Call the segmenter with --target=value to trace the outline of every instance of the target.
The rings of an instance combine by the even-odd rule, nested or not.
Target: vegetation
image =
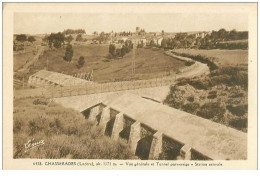
[[[114,57],[116,54],[116,48],[114,44],[110,44],[109,47],[109,54]]]
[[[184,53],[180,53],[172,52],[173,53],[176,55],[177,55],[193,59],[193,60],[198,61],[202,63],[207,64],[208,68],[209,66],[210,71],[216,70],[218,67],[210,58],[199,55],[192,55]]]
[[[203,57],[208,59],[213,62],[219,67],[234,66],[239,67],[243,66],[247,66],[248,62],[248,50],[221,50],[217,49],[207,50],[187,49],[174,49],[173,51],[179,54],[187,54],[193,56],[197,56],[199,55]]]
[[[83,39],[82,34],[78,34],[76,38],[76,41],[83,41]]]
[[[191,58],[193,59],[207,64],[211,70],[209,75],[204,75],[200,77],[192,78],[186,78],[180,79],[176,85],[172,86],[169,94],[165,100],[165,103],[172,107],[188,112],[237,129],[242,131],[247,132],[247,117],[248,109],[247,105],[248,95],[248,78],[247,55],[247,51],[238,50],[234,51],[216,50],[218,51],[194,50],[174,50],[175,54]]]
[[[120,48],[115,48],[117,47],[113,44],[110,44],[109,47],[109,52],[110,58],[123,57],[125,56],[125,54],[130,52],[133,47],[133,45],[131,41],[126,41],[124,45]],[[143,48],[143,44],[142,42],[142,46]],[[139,44],[138,45],[139,47]]]
[[[65,55],[63,58],[65,61],[70,62],[71,62],[73,55],[73,49],[71,44],[68,44],[66,48]]]
[[[27,40],[32,43],[37,40],[32,36],[29,36]]]
[[[52,34],[48,36],[47,40],[50,48],[54,47],[57,48],[61,48],[62,46],[63,45],[64,45],[65,38],[64,34],[63,34],[60,32],[56,33],[50,33]]]
[[[71,42],[73,39],[74,38],[70,35],[66,37],[65,40],[66,41],[69,43],[71,43]]]
[[[79,58],[77,67],[80,68],[85,64],[85,60],[83,56],[79,56],[81,57]]]
[[[14,100],[14,119],[13,132],[14,136],[13,143],[13,158],[27,158],[50,159],[68,158],[75,159],[133,159],[135,158],[128,148],[127,145],[120,141],[114,141],[102,134],[100,127],[94,126],[83,118],[85,117],[80,113],[71,109],[67,109],[41,98],[36,99],[30,98],[25,99],[18,99]],[[37,142],[42,141],[44,144],[25,152],[25,144],[30,140]]]
[[[247,74],[247,70],[239,70],[233,67],[223,67],[214,71],[208,76],[199,77],[190,79],[180,79],[177,84],[171,87],[170,92],[164,102],[170,106],[202,117],[208,119],[212,120],[216,122],[224,124],[245,132],[247,131],[247,89],[248,85]]]
[[[27,36],[25,34],[21,34],[16,36],[16,40],[20,42],[25,42],[27,40]]]
[[[248,33],[247,31],[241,32],[239,32],[235,30],[229,31],[224,30],[226,29],[221,29],[218,31],[212,31],[211,35],[205,32],[201,33],[201,36],[196,36],[195,34],[181,33],[177,33],[174,38],[164,38],[161,45],[162,48],[173,49],[187,48],[206,49],[247,49],[248,47],[248,43],[247,41],[248,37]],[[242,41],[244,42],[229,43],[229,41],[235,41],[244,40],[246,40],[246,42]]]
[[[62,34],[66,35],[71,34],[85,34],[86,33],[84,29],[67,29],[63,31]]]

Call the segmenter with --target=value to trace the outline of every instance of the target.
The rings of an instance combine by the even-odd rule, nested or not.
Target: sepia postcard
[[[3,3],[3,169],[32,169],[36,170],[55,169],[63,170],[136,169],[191,169],[219,170],[230,169],[257,169],[257,3]]]

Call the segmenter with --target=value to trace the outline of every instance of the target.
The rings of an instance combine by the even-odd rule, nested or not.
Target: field
[[[63,60],[65,49],[57,49],[46,51],[44,55],[39,59],[39,69],[46,67],[47,63],[47,58],[49,63],[48,68],[49,71],[62,72],[66,74],[73,74],[83,72],[91,72],[93,69],[94,75],[94,81],[98,82],[102,82],[122,80],[127,80],[131,78],[132,52],[126,54],[123,58],[111,59],[107,58],[108,54],[108,45],[101,45],[89,44],[91,45],[79,46],[73,46],[74,52],[72,62],[68,63]],[[165,55],[163,50],[159,49],[150,49],[138,48],[135,54],[136,58],[136,62],[135,79],[146,79],[158,77],[163,76],[170,73],[177,72],[181,68],[185,66],[183,62],[175,59],[171,57]],[[77,67],[77,62],[80,56],[84,56],[85,60],[85,63],[83,67],[79,69]]]
[[[214,58],[214,63],[219,66],[221,67],[230,66],[247,66],[248,64],[248,50],[205,50],[187,49],[175,49],[174,51],[178,53],[184,53],[194,55],[200,55],[211,58]]]
[[[22,67],[28,60],[29,62],[29,59],[32,59],[34,55],[33,52],[27,52],[25,53],[15,54],[13,59],[14,63],[13,63],[14,65],[13,70],[16,71]]]
[[[134,159],[135,157],[130,151],[127,145],[120,141],[115,141],[103,135],[102,130],[98,127],[94,126],[86,120],[82,114],[72,109],[64,108],[43,98],[29,98],[25,99],[14,99],[14,119],[13,132],[14,136],[13,143],[14,148],[13,153],[13,158],[32,158],[55,159],[63,158],[78,159]],[[30,141],[35,142],[44,142],[39,146],[30,149],[24,145]]]

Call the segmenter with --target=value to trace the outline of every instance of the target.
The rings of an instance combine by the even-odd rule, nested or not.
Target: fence
[[[111,92],[122,91],[127,90],[131,90],[143,88],[149,88],[154,87],[165,86],[170,85],[175,82],[176,78],[177,77],[163,77],[165,78],[156,79],[142,80],[128,81],[114,82],[98,84],[93,84],[78,86],[57,87],[47,88],[46,91],[45,96],[50,97],[64,97],[80,95],[85,95],[98,93]]]

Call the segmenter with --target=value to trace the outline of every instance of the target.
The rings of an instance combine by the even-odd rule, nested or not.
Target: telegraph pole
[[[48,60],[48,56],[47,58],[47,70],[48,72],[49,61]]]
[[[133,44],[133,49],[132,62],[132,78],[133,78],[135,71],[135,44]]]

